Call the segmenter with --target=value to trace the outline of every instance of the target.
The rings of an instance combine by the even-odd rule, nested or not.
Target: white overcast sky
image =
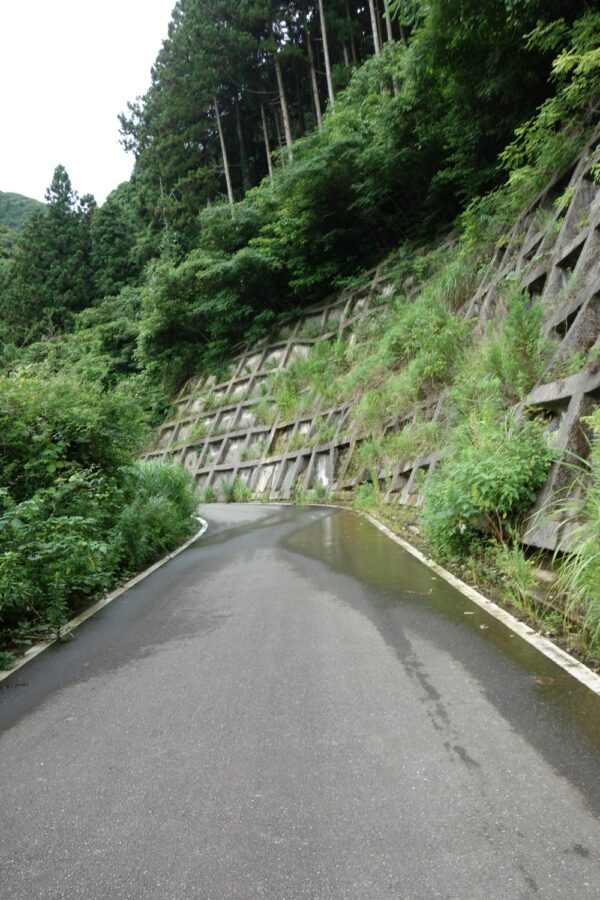
[[[144,93],[150,82],[150,69],[165,38],[175,0],[0,0],[0,191],[13,191],[42,200],[56,164],[64,164],[78,193],[93,193],[99,202],[130,174],[134,156],[125,153],[119,143],[117,116],[135,96]]]

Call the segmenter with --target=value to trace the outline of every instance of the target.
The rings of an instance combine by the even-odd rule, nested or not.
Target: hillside
[[[600,258],[597,232],[600,221],[600,187],[593,174],[600,161],[600,133],[596,133],[575,164],[555,178],[515,223],[505,250],[474,268],[458,243],[442,245],[443,264],[430,259],[432,270],[419,277],[416,270],[428,257],[392,256],[365,276],[363,283],[310,308],[230,360],[224,381],[202,371],[183,386],[149,456],[175,458],[193,473],[202,487],[222,495],[236,478],[261,499],[289,499],[300,492],[342,492],[350,498],[362,486],[372,487],[389,501],[421,505],[427,481],[440,462],[451,432],[456,428],[457,403],[466,400],[455,392],[474,388],[464,383],[467,373],[488,390],[485,400],[504,400],[504,407],[517,402],[535,412],[559,449],[581,452],[580,412],[594,409],[594,398],[600,384]],[[547,522],[525,535],[526,543],[553,551],[558,538],[555,529]]]
[[[579,616],[578,637],[588,652],[600,652],[595,497],[600,481],[596,402],[598,258],[598,122],[600,17],[582,2],[509,4],[497,0],[387,4],[378,26],[363,3],[314,3],[238,4],[180,0],[152,74],[152,86],[121,118],[123,140],[136,156],[132,181],[117,187],[102,206],[75,190],[63,165],[55,168],[45,208],[22,228],[14,257],[0,267],[0,341],[3,370],[0,553],[0,612],[8,646],[27,628],[59,627],[69,610],[188,534],[195,479],[207,500],[213,496],[311,499],[331,495],[362,508],[408,506],[412,522],[437,556],[495,576],[524,605],[530,592],[534,549],[565,556],[557,584]],[[150,461],[133,463],[177,396]],[[577,485],[569,475],[574,453],[589,456]]]
[[[457,242],[419,256],[392,257],[368,275],[361,286],[313,307],[231,361],[225,381],[200,372],[180,392],[148,458],[171,458],[185,465],[200,483],[205,498],[248,496],[272,500],[341,498],[367,508],[383,502],[425,508],[426,525],[437,551],[446,557],[471,551],[481,540],[481,516],[488,518],[490,531],[502,545],[511,528],[519,529],[524,546],[550,551],[566,546],[559,508],[552,517],[546,504],[560,496],[563,509],[581,503],[581,484],[571,469],[574,457],[587,451],[581,416],[593,414],[600,382],[600,319],[598,315],[600,188],[593,175],[600,161],[599,134],[595,135],[576,163],[553,180],[513,226],[505,249],[480,265]],[[451,487],[457,496],[448,499],[449,471],[466,479],[463,498],[456,482]],[[466,466],[467,447],[478,448]],[[442,503],[447,501],[446,518],[439,520]]]
[[[37,201],[19,194],[0,191],[0,260],[11,258],[13,254],[18,241],[20,231],[24,228],[30,216],[37,210],[43,208],[43,204]]]
[[[8,228],[17,232],[23,229],[27,221],[34,211],[43,209],[44,204],[34,199],[26,197],[17,193],[7,192],[0,191],[0,224]]]

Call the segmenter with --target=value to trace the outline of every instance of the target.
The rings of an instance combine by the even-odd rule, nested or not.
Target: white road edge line
[[[76,628],[130,589],[152,574],[189,547],[205,533],[209,525],[201,516],[196,516],[197,521],[201,523],[201,528],[192,538],[122,585],[111,592],[64,625],[63,629],[65,633],[70,633]],[[58,637],[51,640],[36,643],[8,670],[0,670],[0,683],[5,680],[37,656],[59,641]]]
[[[370,514],[366,514],[366,518],[378,529],[468,598],[518,635],[596,694],[600,696],[600,676],[545,637],[519,620],[475,589],[429,558]]]

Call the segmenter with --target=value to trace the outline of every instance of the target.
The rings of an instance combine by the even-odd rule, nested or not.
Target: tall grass
[[[127,569],[135,570],[140,568],[172,549],[193,533],[196,523],[193,517],[198,505],[198,497],[193,477],[182,466],[160,462],[135,463],[129,470],[129,501],[123,508],[117,528],[122,545],[123,561]]]
[[[567,528],[565,538],[560,542],[557,550],[558,574],[556,589],[565,602],[565,615],[583,620],[583,636],[585,644],[597,654],[600,650],[600,409],[586,420],[593,430],[589,461],[578,465],[579,472],[577,480],[580,487],[584,489],[585,500],[579,513],[575,516],[567,504],[559,504],[559,510],[571,528]]]

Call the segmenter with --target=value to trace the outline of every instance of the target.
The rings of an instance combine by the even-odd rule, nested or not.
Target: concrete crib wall
[[[324,408],[284,421],[279,416],[270,392],[270,377],[310,351],[316,343],[341,336],[348,337],[366,316],[374,315],[397,286],[383,266],[371,272],[369,287],[334,297],[309,309],[299,318],[233,359],[227,381],[217,384],[213,376],[202,374],[189,380],[173,403],[173,416],[160,428],[155,446],[145,457],[175,459],[193,472],[200,485],[214,485],[218,492],[221,478],[238,478],[248,484],[256,497],[288,500],[294,491],[320,485],[350,497],[358,485],[368,479],[368,472],[353,471],[352,459],[360,441],[346,434],[349,404]],[[582,359],[600,338],[600,186],[595,183],[590,169],[600,161],[600,138],[597,134],[572,168],[555,179],[516,223],[506,249],[495,253],[486,274],[463,310],[465,317],[478,319],[481,327],[502,314],[497,283],[511,275],[542,301],[545,335],[553,342],[554,350],[544,376],[526,399],[521,411],[542,418],[556,448],[577,453],[585,451],[586,441],[580,419],[596,406],[600,397],[600,362],[583,365],[576,374],[554,380],[551,374],[566,360]],[[378,473],[387,503],[421,504],[424,486],[444,454],[442,448],[414,459],[399,459],[392,469]],[[447,399],[441,394],[413,407],[408,414],[387,421],[386,431],[400,431],[414,419],[440,420],[449,414]],[[577,497],[570,468],[557,461],[537,502],[538,510],[557,490]],[[540,517],[524,536],[527,545],[553,550],[557,539],[556,524]],[[328,439],[318,443],[323,431]]]

